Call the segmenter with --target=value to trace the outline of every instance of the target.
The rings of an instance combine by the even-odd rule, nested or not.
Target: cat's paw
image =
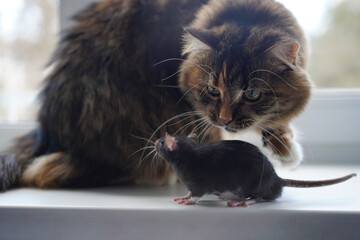
[[[299,165],[303,158],[303,151],[301,145],[297,142],[296,137],[296,133],[293,128],[284,126],[278,129],[267,130],[254,127],[247,129],[235,134],[230,133],[224,130],[222,132],[222,136],[224,140],[240,140],[251,143],[259,148],[263,154],[267,156],[271,163],[276,166],[282,166],[286,167],[293,168]]]
[[[263,130],[263,140],[264,146],[263,151],[267,155],[269,159],[274,165],[288,167],[292,168],[298,166],[303,159],[303,151],[301,145],[297,142],[296,137],[296,133],[294,129],[287,126],[282,126],[281,128],[270,130]]]

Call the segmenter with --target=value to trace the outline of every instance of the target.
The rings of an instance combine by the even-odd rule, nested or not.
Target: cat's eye
[[[209,85],[207,85],[207,89],[208,93],[214,97],[216,97],[220,96],[220,90]]]
[[[255,101],[259,99],[261,94],[260,91],[256,90],[248,90],[250,91],[246,91],[244,97],[245,95],[245,98],[249,101]]]

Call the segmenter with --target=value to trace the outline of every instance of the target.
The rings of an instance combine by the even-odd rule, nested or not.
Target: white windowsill
[[[152,239],[194,239],[198,240],[207,239],[318,239],[359,239],[360,231],[358,224],[360,220],[360,178],[358,177],[344,183],[328,187],[309,189],[299,189],[285,188],[282,197],[275,201],[252,205],[247,208],[227,208],[224,202],[211,200],[205,201],[196,206],[181,206],[173,202],[172,198],[186,194],[186,189],[180,186],[172,187],[140,187],[136,188],[126,187],[101,188],[97,189],[57,190],[15,189],[0,195],[0,230],[2,234],[6,233],[6,239]],[[353,172],[360,173],[360,167],[323,167],[311,166],[301,168],[296,171],[279,171],[279,176],[300,179],[323,179],[341,176]]]

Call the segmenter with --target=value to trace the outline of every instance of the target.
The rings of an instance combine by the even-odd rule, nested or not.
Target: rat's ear
[[[170,151],[174,151],[177,147],[177,144],[175,138],[170,135],[167,132],[165,135],[165,143],[167,147]]]
[[[191,133],[188,135],[188,139],[189,138],[195,141],[195,142],[199,142],[199,140],[197,134],[193,133]]]

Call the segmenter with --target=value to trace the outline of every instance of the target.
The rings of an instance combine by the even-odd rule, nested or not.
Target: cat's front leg
[[[278,127],[270,129],[262,129],[263,144],[266,154],[271,162],[276,165],[280,165],[290,167],[294,167],[298,165],[302,161],[303,157],[303,151],[301,145],[297,142],[295,130],[288,125],[282,125]]]

